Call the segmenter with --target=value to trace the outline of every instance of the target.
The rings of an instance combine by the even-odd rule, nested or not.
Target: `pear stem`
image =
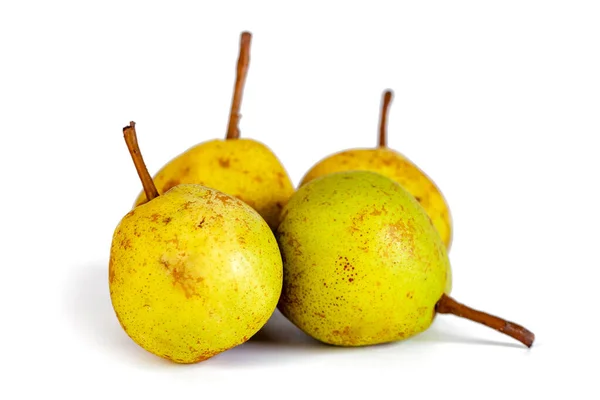
[[[387,124],[389,108],[393,95],[393,91],[389,90],[384,91],[380,116],[379,135],[379,141],[378,146],[383,148],[387,146]]]
[[[158,192],[152,178],[147,169],[139,148],[135,127],[135,122],[131,121],[129,126],[123,127],[123,135],[136,169],[141,181],[148,201],[149,201],[159,196]]]
[[[241,117],[240,113],[243,91],[248,70],[250,58],[250,47],[252,35],[248,32],[242,32],[240,42],[240,49],[237,67],[237,72],[233,96],[226,139],[238,139],[240,136],[239,125],[239,121]]]
[[[444,293],[436,305],[436,312],[443,314],[451,314],[477,322],[503,333],[519,341],[530,348],[534,342],[535,336],[532,332],[519,325],[489,314],[473,309],[458,302]]]

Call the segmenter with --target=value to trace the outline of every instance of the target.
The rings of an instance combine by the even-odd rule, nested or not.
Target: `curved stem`
[[[390,90],[386,90],[383,94],[382,106],[381,109],[379,131],[379,140],[378,147],[387,147],[387,123],[389,107],[394,93]]]
[[[147,169],[139,148],[135,127],[135,122],[131,121],[129,126],[124,127],[123,130],[124,138],[138,174],[142,183],[148,202],[149,201],[159,196],[158,192],[152,178]]]
[[[239,115],[244,87],[249,65],[250,55],[251,32],[244,32],[241,34],[240,45],[240,50],[237,67],[237,71],[232,103],[230,111],[230,115],[226,139],[238,139],[240,135],[239,126],[239,122],[241,115]]]
[[[532,332],[519,325],[489,314],[473,309],[458,302],[444,293],[436,305],[436,312],[443,314],[451,314],[477,322],[499,331],[521,342],[528,347],[532,346],[535,336]]]

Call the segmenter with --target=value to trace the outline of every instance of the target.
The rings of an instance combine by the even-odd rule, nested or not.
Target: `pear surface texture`
[[[442,295],[451,291],[451,270],[445,247],[425,211],[410,193],[397,183],[380,174],[366,171],[352,171],[328,174],[305,184],[294,194],[284,209],[281,223],[276,234],[284,262],[284,283],[279,307],[283,314],[307,334],[325,343],[344,346],[362,346],[401,340],[422,332],[430,326],[434,317],[436,304]]]
[[[161,194],[180,184],[193,183],[217,189],[243,201],[255,209],[267,222],[272,229],[276,228],[279,222],[279,217],[283,207],[294,192],[294,188],[287,173],[274,153],[263,144],[255,140],[239,138],[241,139],[217,139],[198,144],[176,157],[163,167],[153,178],[158,191]],[[137,206],[146,202],[146,195],[142,192],[134,203]]]
[[[246,341],[264,325],[275,309],[282,287],[282,261],[273,233],[261,216],[248,205],[233,197],[218,191],[198,185],[182,184],[129,212],[115,230],[110,254],[109,279],[112,304],[122,326],[130,337],[143,348],[161,357],[180,363],[195,363],[209,358]]]
[[[448,206],[442,194],[431,178],[426,175],[419,167],[399,152],[388,148],[380,148],[347,150],[330,156],[317,163],[303,178],[300,187],[318,177],[337,172],[357,170],[376,172],[385,176],[397,182],[413,195],[426,211],[447,248],[451,247],[452,231],[452,223]]]

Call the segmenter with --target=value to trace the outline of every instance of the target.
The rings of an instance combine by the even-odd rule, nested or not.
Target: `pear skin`
[[[372,149],[352,149],[337,153],[324,159],[315,165],[304,177],[301,182],[300,187],[318,177],[337,172],[359,170],[375,172],[390,178],[400,184],[415,197],[428,214],[447,248],[451,248],[452,236],[452,223],[449,208],[440,190],[430,178],[408,158],[394,150],[387,148],[376,148]]]
[[[221,140],[217,139],[196,145],[172,160],[161,169],[153,178],[159,193],[162,194],[180,184],[193,183],[217,189],[243,201],[252,207],[266,220],[270,227],[276,228],[279,222],[279,217],[283,207],[294,192],[294,188],[287,173],[273,152],[261,143],[251,139]],[[135,203],[136,207],[146,201],[145,193],[141,193]]]

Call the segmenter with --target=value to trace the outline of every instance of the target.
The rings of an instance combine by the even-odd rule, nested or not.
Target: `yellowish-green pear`
[[[437,313],[450,313],[482,323],[505,333],[529,346],[533,343],[534,335],[521,326],[472,309],[457,302],[450,297],[452,286],[451,267],[445,246],[424,209],[411,194],[396,182],[378,173],[367,171],[348,171],[329,174],[315,179],[301,187],[292,197],[284,209],[276,235],[282,254],[284,271],[282,295],[278,307],[287,318],[307,334],[325,343],[342,346],[363,346],[403,340],[425,331],[432,323]]]
[[[149,352],[177,363],[197,363],[245,342],[265,324],[275,309],[282,288],[282,260],[273,232],[261,216],[247,204],[225,193],[196,184],[181,184],[159,195],[147,170],[140,153],[133,123],[123,132],[149,201],[126,214],[115,229],[110,251],[109,272],[110,295],[113,307],[120,324],[133,341]]]

